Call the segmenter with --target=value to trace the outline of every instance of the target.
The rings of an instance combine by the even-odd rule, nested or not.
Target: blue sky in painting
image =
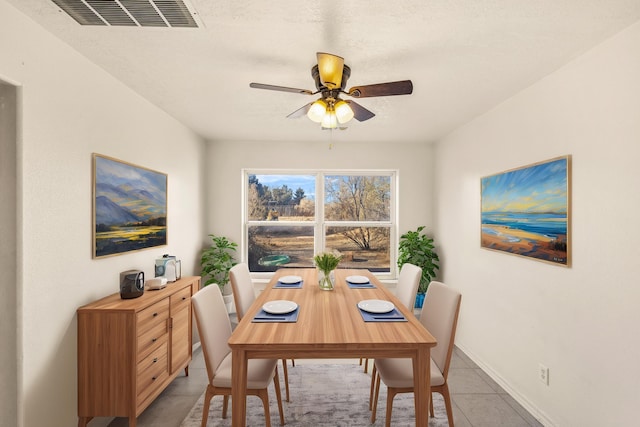
[[[492,212],[567,213],[567,157],[553,161],[482,178],[482,212]]]
[[[166,194],[166,176],[163,174],[102,157],[96,156],[96,182],[112,185],[116,187],[127,186],[129,187],[142,188],[154,193]]]

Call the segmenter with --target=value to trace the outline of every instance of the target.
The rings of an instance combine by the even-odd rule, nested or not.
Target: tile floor
[[[493,427],[497,426],[514,427],[538,427],[542,425],[460,350],[455,347],[448,379],[453,402],[454,418],[456,427]],[[200,348],[194,352],[188,378],[182,374],[138,417],[137,427],[178,427],[205,389],[207,384],[206,369]],[[108,427],[127,427],[129,421],[125,418],[115,418]],[[338,363],[334,360],[307,361],[297,360],[295,364],[306,363]],[[342,359],[339,363],[357,363],[357,359]]]

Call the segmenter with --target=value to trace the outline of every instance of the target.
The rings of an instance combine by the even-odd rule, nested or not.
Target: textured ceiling
[[[5,0],[144,97],[208,140],[326,141],[328,137],[346,141],[433,142],[554,71],[582,53],[640,19],[640,0],[398,0],[394,2],[373,0],[329,1],[188,0],[200,28],[172,28],[81,26],[49,0]],[[316,98],[311,96],[249,88],[249,82],[255,82],[315,90],[310,71],[319,50],[344,57],[352,72],[347,87],[408,79],[414,81],[413,95],[362,99],[357,102],[377,115],[366,122],[351,121],[347,130],[323,131],[307,118],[287,119],[287,115]]]

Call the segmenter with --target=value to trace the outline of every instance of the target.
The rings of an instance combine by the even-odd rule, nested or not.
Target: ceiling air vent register
[[[51,0],[67,13],[81,25],[118,26],[166,27],[198,27],[193,13],[183,0]]]

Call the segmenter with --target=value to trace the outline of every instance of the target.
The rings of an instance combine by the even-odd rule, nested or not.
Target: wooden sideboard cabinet
[[[78,427],[84,427],[94,417],[129,417],[129,427],[135,427],[137,418],[182,370],[188,375],[188,368],[192,355],[192,325],[191,296],[200,289],[200,276],[182,278],[160,290],[146,290],[142,296],[132,299],[121,299],[119,292],[81,307],[77,310],[78,320]]]

